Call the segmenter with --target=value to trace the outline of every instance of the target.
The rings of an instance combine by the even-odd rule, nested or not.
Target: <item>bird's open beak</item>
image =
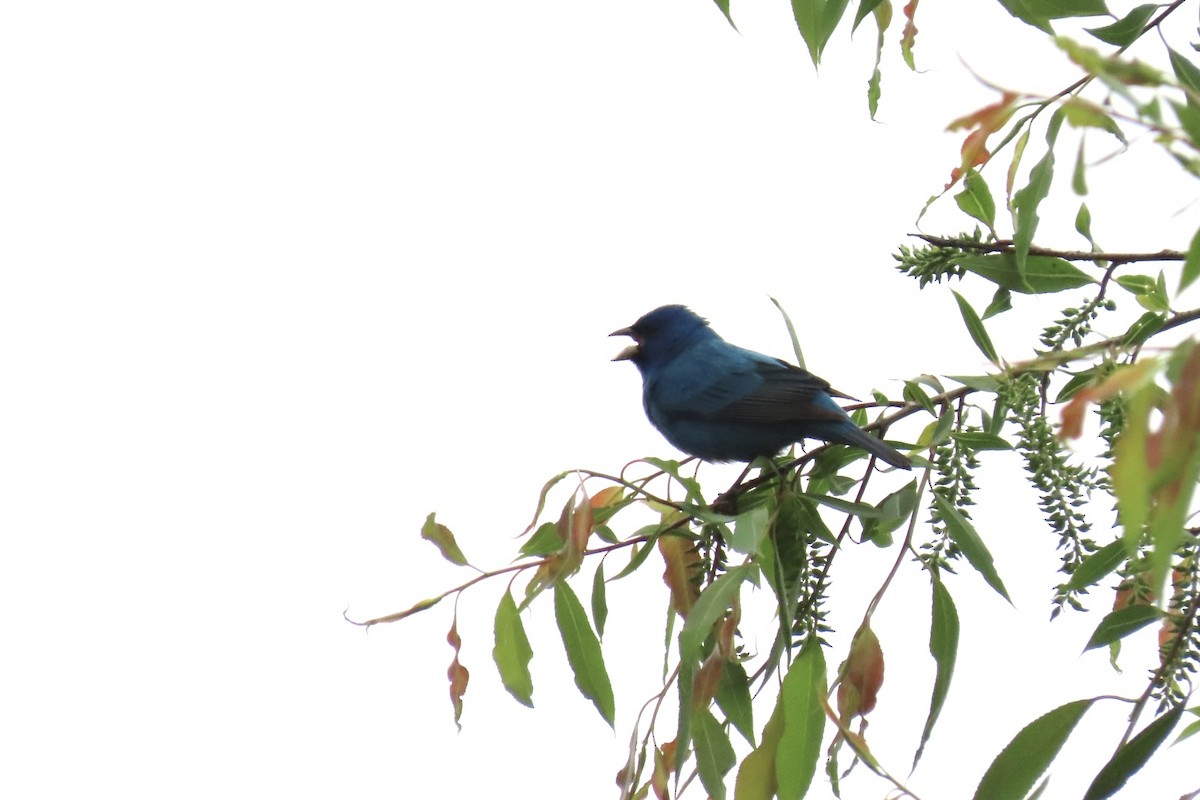
[[[630,328],[622,328],[611,333],[610,336],[627,336],[635,338],[635,343],[628,346],[612,359],[613,361],[628,360],[632,360],[637,356],[639,351],[635,336],[633,332]]]

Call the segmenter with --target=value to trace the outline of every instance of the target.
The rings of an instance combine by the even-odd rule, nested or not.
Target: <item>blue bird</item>
[[[613,360],[632,360],[643,377],[643,405],[650,422],[679,450],[710,462],[744,461],[777,454],[792,444],[808,438],[860,447],[896,468],[911,469],[911,461],[878,438],[858,428],[833,397],[853,399],[832,389],[827,382],[787,362],[730,344],[709,327],[708,322],[683,305],[665,305],[646,314],[632,325],[610,334],[631,337],[635,341]]]

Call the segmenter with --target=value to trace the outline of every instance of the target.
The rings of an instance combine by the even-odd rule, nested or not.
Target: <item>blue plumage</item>
[[[652,424],[678,449],[707,461],[749,461],[760,456],[772,456],[801,439],[809,438],[861,447],[892,466],[911,469],[910,460],[885,443],[857,427],[833,397],[851,398],[832,389],[827,382],[784,361],[729,344],[710,328],[705,320],[682,305],[666,305],[647,313],[631,326],[612,333],[632,337],[635,341],[613,360],[632,360],[643,376],[643,405]]]

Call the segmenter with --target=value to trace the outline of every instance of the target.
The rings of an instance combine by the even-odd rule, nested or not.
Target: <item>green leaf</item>
[[[593,618],[598,637],[602,639],[608,611],[606,596],[606,583],[604,578],[603,561],[601,561],[594,573],[591,600]]]
[[[862,0],[857,10],[852,28],[852,33],[867,15],[874,11],[883,4],[886,0]],[[888,20],[890,23],[890,8],[888,14]],[[881,26],[886,29],[886,23]]]
[[[563,548],[564,544],[556,524],[552,522],[545,522],[535,532],[521,547],[519,551],[521,556],[546,556],[558,552]]]
[[[971,336],[976,345],[990,362],[999,365],[999,358],[982,321],[967,301],[955,290],[953,293],[958,304],[962,317]]]
[[[738,772],[735,788],[735,800],[773,800],[776,796],[776,756],[783,725],[782,697],[778,696],[770,719],[764,727],[760,745],[744,758]]]
[[[1001,388],[1001,382],[998,377],[991,375],[948,375],[947,377],[952,380],[974,390],[991,393],[995,393]]]
[[[1072,179],[1071,186],[1075,194],[1081,196],[1086,196],[1088,192],[1086,177],[1086,167],[1085,148],[1086,138],[1081,136],[1079,141],[1074,168],[1072,174]]]
[[[1000,435],[979,431],[965,431],[952,433],[953,438],[969,450],[980,451],[1011,450],[1013,446]]]
[[[987,183],[977,170],[969,169],[965,175],[963,191],[956,195],[954,199],[962,211],[987,226],[989,230],[994,230],[995,216],[995,204]]]
[[[589,624],[582,605],[565,580],[554,584],[555,616],[576,684],[583,696],[592,701],[604,720],[613,726],[615,718],[615,703],[609,678],[604,662],[600,644]]]
[[[737,31],[736,25],[732,19],[730,11],[730,0],[714,0],[715,3],[721,11],[731,26]]]
[[[863,539],[880,546],[890,545],[892,541],[891,533],[907,521],[917,503],[916,479],[914,479],[901,488],[888,495],[876,505],[879,515],[876,519],[863,519]]]
[[[819,64],[822,52],[848,5],[848,0],[792,0],[793,15],[798,28],[807,46],[814,66]]]
[[[1126,557],[1124,543],[1120,540],[1115,540],[1086,557],[1074,571],[1066,585],[1066,590],[1074,592],[1092,586],[1112,572],[1124,561]]]
[[[1196,95],[1200,94],[1200,69],[1192,62],[1173,49],[1168,48],[1170,62],[1174,73],[1180,84],[1190,90],[1189,103],[1193,105],[1197,103]]]
[[[942,519],[945,523],[948,534],[967,560],[984,578],[987,583],[1011,604],[1011,600],[1003,583],[995,569],[992,556],[981,538],[970,522],[941,492],[935,490],[934,495],[936,506]]]
[[[1161,330],[1166,321],[1165,315],[1152,312],[1147,312],[1130,326],[1122,338],[1122,345],[1129,347],[1143,343],[1160,330]]]
[[[1200,230],[1196,231],[1189,245],[1184,264],[1181,276],[1180,287],[1180,291],[1186,288],[1200,276]]]
[[[641,536],[648,536],[647,540],[640,545],[634,545],[630,561],[619,573],[608,581],[612,582],[622,579],[638,569],[644,563],[651,552],[655,549],[661,525],[649,525],[636,532],[633,538],[637,538]]]
[[[692,729],[697,765],[702,784],[713,800],[722,800],[726,797],[724,777],[735,764],[737,759],[726,731],[709,710],[705,709],[696,713],[693,722]]]
[[[1123,787],[1128,779],[1144,765],[1158,748],[1177,724],[1184,710],[1184,706],[1180,704],[1156,719],[1117,751],[1096,776],[1085,795],[1083,800],[1104,800],[1111,797]]]
[[[1013,210],[1015,263],[1019,273],[1023,273],[1030,248],[1040,221],[1038,210],[1041,203],[1047,196],[1053,179],[1054,163],[1054,151],[1052,146],[1031,170],[1028,184],[1013,195]]]
[[[468,561],[460,549],[451,531],[445,526],[435,522],[435,513],[430,513],[423,525],[421,531],[421,538],[431,542],[437,547],[445,559],[456,565],[463,566],[468,565]]]
[[[729,609],[742,584],[758,568],[752,564],[745,564],[731,569],[719,577],[703,590],[688,614],[679,638],[680,658],[682,662],[693,664],[701,659],[701,648],[716,621]]]
[[[773,297],[769,297],[770,301],[774,304],[782,317],[789,335],[797,365],[803,369],[805,366],[805,362],[796,330],[790,316],[779,301]]]
[[[797,800],[805,796],[815,774],[824,731],[825,717],[821,702],[827,691],[826,667],[821,645],[810,635],[783,679],[779,701],[783,714],[783,728],[777,751],[783,756],[775,759],[778,800]]]
[[[992,300],[982,315],[982,319],[986,320],[1012,309],[1011,292],[1006,288],[998,286]]]
[[[754,746],[753,713],[749,679],[741,662],[734,660],[725,662],[715,697],[715,701],[728,720],[742,735],[750,745]]]
[[[960,631],[958,614],[952,598],[940,578],[935,576],[932,582],[932,612],[929,650],[936,662],[936,675],[930,704],[930,708],[913,762],[914,771],[946,699],[955,667]]]
[[[1148,383],[1135,390],[1129,398],[1124,425],[1114,444],[1114,457],[1110,472],[1113,489],[1116,496],[1120,523],[1124,529],[1123,540],[1127,556],[1136,554],[1150,509],[1150,472],[1147,451],[1148,423],[1156,391],[1154,383]]]
[[[1152,4],[1144,4],[1136,7],[1118,21],[1108,25],[1086,30],[1088,33],[1104,42],[1120,47],[1128,46],[1141,35],[1147,23],[1159,6]]]
[[[1054,709],[1023,728],[995,759],[987,770],[974,795],[974,800],[1011,800],[1025,797],[1033,787],[1036,781],[1049,766],[1076,725],[1092,704],[1093,700],[1078,700]]]
[[[1095,279],[1065,260],[1048,256],[1027,255],[1024,271],[1018,268],[1016,257],[1011,253],[989,254],[972,254],[957,255],[955,262],[960,266],[1010,291],[1027,294],[1039,294],[1052,293],[1096,283]]]
[[[532,681],[529,665],[533,653],[511,591],[507,591],[498,605],[494,625],[495,645],[493,649],[493,657],[506,690],[520,703],[532,707]]]
[[[1160,619],[1161,613],[1152,605],[1135,604],[1111,612],[1104,617],[1091,636],[1084,649],[1088,650],[1108,645],[1123,638]]]
[[[1091,231],[1091,216],[1090,211],[1086,203],[1081,203],[1075,219],[1075,228],[1078,233],[1085,238],[1094,246],[1094,240]]]
[[[741,513],[736,518],[732,534],[728,540],[729,546],[738,552],[749,555],[758,553],[763,539],[768,533],[770,529],[770,513],[766,505],[759,505]]]

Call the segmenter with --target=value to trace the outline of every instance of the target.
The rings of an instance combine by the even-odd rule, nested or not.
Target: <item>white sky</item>
[[[811,369],[859,397],[915,374],[983,371],[947,292],[922,292],[893,271],[891,255],[953,166],[959,145],[944,124],[994,98],[965,69],[1030,89],[1056,91],[1075,77],[1065,62],[990,2],[923,9],[915,77],[889,45],[879,123],[865,117],[874,30],[835,35],[818,81],[783,3],[734,5],[740,36],[706,0],[640,3],[149,3],[10,3],[0,26],[0,206],[2,411],[0,613],[6,655],[0,699],[0,794],[11,797],[474,797],[517,790],[529,797],[611,797],[634,713],[656,684],[666,597],[657,566],[611,589],[606,652],[619,703],[615,735],[573,688],[547,603],[530,612],[536,711],[504,695],[491,662],[491,621],[500,584],[468,592],[459,607],[464,661],[473,674],[460,734],[446,695],[448,605],[366,635],[341,620],[393,612],[466,578],[417,537],[424,515],[435,509],[479,566],[507,564],[544,480],[570,466],[613,471],[636,456],[672,454],[642,415],[636,370],[608,361],[622,344],[605,335],[663,302],[687,302],[736,343],[786,356],[790,346],[769,294],[792,312]],[[1152,655],[1151,635],[1130,641],[1124,678],[1107,670],[1104,654],[1077,655],[1100,614],[1046,626],[1055,544],[1017,481],[1019,461],[1000,454],[975,516],[1017,605],[1008,607],[967,570],[950,582],[964,623],[959,667],[948,705],[911,786],[927,800],[964,797],[1017,729],[1060,702],[1103,692],[1137,693]],[[876,620],[889,671],[867,738],[892,771],[904,775],[921,730],[932,678],[925,579],[909,564]],[[1142,140],[1131,155],[1092,172],[1094,225],[1106,248],[1184,246],[1195,222],[1193,185],[1161,182],[1176,170]],[[839,556],[834,585],[834,665],[895,553],[862,546]],[[1047,797],[1079,795],[1116,742],[1123,706],[1091,711],[1096,744],[1070,743]],[[1127,796],[1173,796],[1198,787],[1179,747]],[[1011,314],[994,323],[996,339],[1020,359],[1040,317]],[[1076,247],[1070,202],[1045,214],[1046,244]],[[844,798],[882,797],[887,787],[861,769],[842,785]],[[948,201],[925,218],[925,230],[950,233],[966,226]],[[965,289],[981,309],[990,292]]]

